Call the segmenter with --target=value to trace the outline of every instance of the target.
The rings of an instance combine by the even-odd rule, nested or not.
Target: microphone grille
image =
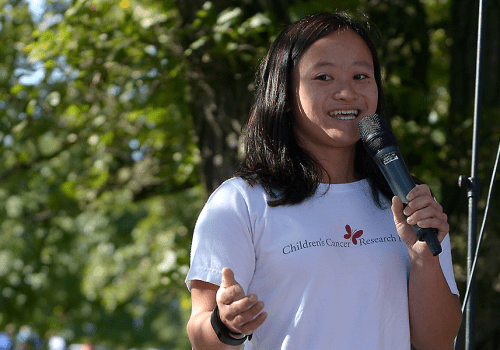
[[[381,150],[390,146],[396,146],[396,139],[388,123],[378,114],[372,114],[364,117],[360,122],[358,126],[362,141],[366,150],[372,157]]]

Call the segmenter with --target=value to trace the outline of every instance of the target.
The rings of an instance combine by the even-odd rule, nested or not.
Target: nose
[[[333,95],[334,99],[349,101],[356,99],[358,95],[355,89],[352,85],[352,82],[339,82],[335,91]]]

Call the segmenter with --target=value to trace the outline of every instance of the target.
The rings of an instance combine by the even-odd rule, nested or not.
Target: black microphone
[[[373,159],[382,172],[394,194],[400,198],[406,206],[409,202],[406,198],[407,194],[416,186],[414,181],[405,164],[402,156],[397,146],[395,137],[388,123],[382,117],[377,114],[372,114],[363,118],[358,125],[362,141],[367,152]],[[442,250],[441,245],[437,237],[438,230],[434,228],[421,228],[417,225],[412,225],[414,231],[420,241],[425,241],[434,256],[438,255]]]

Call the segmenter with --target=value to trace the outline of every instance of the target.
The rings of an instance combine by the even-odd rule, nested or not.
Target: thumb
[[[394,220],[398,234],[403,241],[409,246],[414,244],[417,240],[417,239],[412,227],[408,224],[406,215],[403,213],[404,205],[402,201],[398,196],[394,196],[392,200],[392,208]]]
[[[222,279],[220,287],[218,293],[218,300],[224,304],[229,304],[244,297],[244,293],[243,289],[237,281],[235,280],[233,271],[230,268],[224,267],[222,271]]]
[[[235,279],[233,271],[229,268],[228,267],[224,267],[222,270],[222,276],[221,287],[223,288],[227,288],[232,286],[236,284],[238,284]]]
[[[406,223],[406,217],[403,212],[404,206],[403,202],[402,201],[398,196],[394,196],[392,200],[392,208],[394,219],[396,226],[398,226],[404,223]]]

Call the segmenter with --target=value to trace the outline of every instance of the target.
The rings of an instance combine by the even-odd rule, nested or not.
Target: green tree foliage
[[[185,82],[178,77],[183,64],[177,57],[171,33],[178,22],[175,6],[155,2],[78,1],[71,3],[51,2],[42,21],[33,24],[24,3],[3,6],[2,52],[8,65],[3,70],[4,80],[2,118],[2,149],[0,160],[2,233],[0,237],[0,280],[2,285],[0,323],[30,324],[42,333],[59,332],[70,341],[86,339],[112,346],[187,346],[186,337],[182,337],[185,311],[189,306],[181,282],[188,268],[190,234],[194,220],[201,206],[202,191],[196,169],[200,157],[183,97]],[[35,66],[41,62],[46,76],[37,86],[21,84],[30,74],[14,74],[18,65]]]
[[[469,174],[472,113],[471,74],[474,58],[459,53],[474,51],[474,23],[465,9],[473,7],[472,0],[357,1],[231,0],[100,0],[48,1],[42,17],[31,17],[26,2],[0,0],[0,181],[0,326],[29,324],[45,336],[58,332],[70,342],[90,341],[113,347],[160,347],[170,349],[190,349],[184,330],[190,308],[189,295],[183,281],[189,265],[189,250],[194,222],[208,194],[234,171],[241,150],[240,135],[252,102],[253,80],[257,65],[274,37],[288,23],[313,12],[347,10],[368,24],[379,48],[390,116],[401,150],[414,175],[429,183],[450,217],[457,280],[464,291],[466,247],[466,197],[456,184],[459,174]],[[486,239],[486,253],[480,261],[478,280],[480,291],[489,297],[480,301],[478,338],[484,349],[499,347],[492,336],[500,331],[498,312],[499,275],[497,222],[489,224]],[[484,142],[480,160],[481,177],[488,180],[499,131],[499,103],[490,92],[486,97]],[[494,72],[486,87],[498,92],[498,72]],[[492,71],[499,53],[489,49],[487,63]],[[29,84],[31,73],[43,74],[43,79]],[[498,38],[489,35],[488,40],[498,46]],[[463,43],[469,43],[469,50],[462,50]]]

